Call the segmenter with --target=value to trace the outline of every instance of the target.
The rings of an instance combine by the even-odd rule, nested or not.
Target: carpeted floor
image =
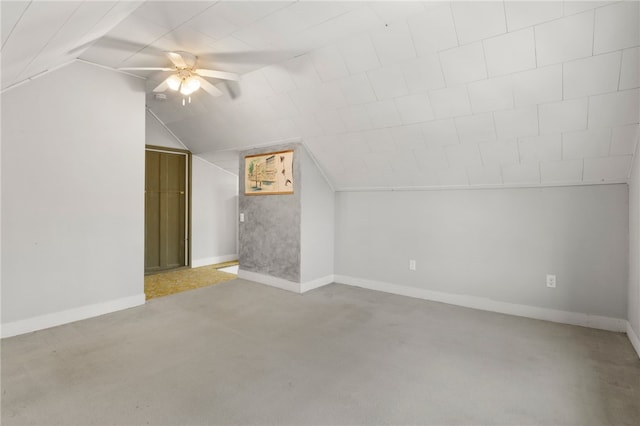
[[[147,300],[172,294],[216,284],[237,278],[237,275],[221,271],[219,269],[238,264],[237,260],[218,264],[194,268],[183,269],[150,275],[145,276],[144,290]]]
[[[448,425],[569,426],[640,425],[640,360],[624,334],[491,313],[334,284],[301,295],[239,279],[162,298],[138,307],[2,340],[2,390],[0,423],[4,426],[35,425],[292,425]]]

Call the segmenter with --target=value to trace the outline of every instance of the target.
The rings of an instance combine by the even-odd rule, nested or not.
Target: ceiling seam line
[[[145,107],[146,111],[150,113],[166,131],[168,131],[171,136],[187,150],[191,152],[191,150],[184,144],[180,138],[175,135],[157,115],[152,111],[148,105],[145,105]]]
[[[2,50],[11,37],[12,34],[15,29],[18,25],[24,15],[31,6],[33,2],[33,0],[31,0],[27,5],[20,15],[16,22],[7,36],[7,37],[4,42],[0,48],[0,50]]]
[[[7,92],[13,89],[28,83],[41,77],[52,72],[71,64],[80,60],[75,59],[64,63],[38,73],[33,76],[24,79],[12,84],[9,86],[0,90],[0,94]]]
[[[160,36],[155,39],[138,50],[131,55],[122,60],[119,64],[123,64],[134,56],[141,52],[143,50],[149,47],[159,40],[163,38],[171,33],[175,31],[188,22],[206,11],[214,6],[220,2],[216,1],[215,3],[204,9],[199,13],[191,17],[177,25],[171,29],[163,28],[168,30],[168,32],[164,33]],[[147,22],[154,23],[149,21]]]
[[[57,30],[24,67],[21,71],[17,74],[18,78],[29,68],[46,48],[51,42],[60,32],[77,12],[79,10],[83,3],[80,3],[67,18],[61,26]]]

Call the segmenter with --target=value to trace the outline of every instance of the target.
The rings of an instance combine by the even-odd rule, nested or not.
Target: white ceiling
[[[148,107],[195,153],[237,174],[239,149],[282,142],[303,141],[336,189],[368,188],[509,186],[625,182],[639,138],[640,96],[640,10],[638,2],[356,2],[121,1],[100,2],[2,1],[2,86],[3,90],[77,58],[109,67],[170,65],[162,51],[185,50],[200,56],[199,66],[242,73],[239,87],[217,82],[226,95],[215,99],[201,91],[192,96],[192,103],[183,107],[178,96],[160,102],[148,94]],[[158,75],[139,74],[148,78],[148,93],[163,78]],[[240,93],[234,100],[228,92]]]

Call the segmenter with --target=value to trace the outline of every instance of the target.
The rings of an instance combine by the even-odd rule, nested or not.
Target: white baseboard
[[[2,324],[0,334],[2,338],[14,336],[48,328],[110,313],[146,304],[145,303],[145,293],[128,297],[58,312],[12,322]]]
[[[329,276],[303,283],[298,283],[288,280],[254,272],[239,269],[238,274],[238,278],[244,279],[267,285],[300,294],[311,290],[334,282],[333,276]]]
[[[636,351],[639,357],[640,357],[640,339],[633,329],[630,323],[628,322],[627,321],[626,332],[628,337],[632,345]]]
[[[240,269],[238,271],[238,278],[244,279],[262,284],[297,293],[300,293],[300,284],[292,281],[267,275]]]
[[[530,306],[497,301],[480,297],[446,293],[406,286],[340,275],[335,275],[335,282],[358,287],[411,297],[482,310],[536,319],[619,332],[625,332],[627,328],[627,321],[622,319],[565,311]]]
[[[204,266],[212,265],[220,263],[238,260],[238,254],[230,254],[221,256],[213,257],[198,259],[192,259],[191,263],[191,267],[194,268]]]
[[[305,282],[300,284],[300,293],[304,293],[311,290],[319,288],[332,283],[336,280],[333,275],[328,275],[323,277],[310,281]]]

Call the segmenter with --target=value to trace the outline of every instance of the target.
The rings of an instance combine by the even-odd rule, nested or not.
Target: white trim
[[[95,304],[58,312],[2,324],[1,337],[4,338],[27,333],[69,323],[94,317],[138,306],[145,304],[145,293],[137,295],[118,299],[106,302]]]
[[[238,273],[238,278],[244,279],[252,281],[285,290],[297,293],[301,293],[300,284],[295,282],[284,279],[245,270],[239,268]]]
[[[221,150],[214,152],[235,151],[242,152],[256,149],[263,148],[280,145],[286,145],[298,143],[302,143],[302,139],[296,136],[296,137],[287,138],[278,140],[274,140],[269,142],[264,142],[247,146],[237,147],[239,148]]]
[[[330,275],[310,281],[302,283],[298,283],[288,280],[245,270],[239,268],[238,273],[238,278],[244,279],[266,285],[300,294],[330,284],[334,282],[334,276]]]
[[[107,65],[104,65],[78,58],[77,58],[72,62],[77,62],[86,64],[90,65],[107,70],[113,71],[122,74],[137,78],[143,80],[147,80],[147,78],[133,73],[125,70],[121,70]]]
[[[630,322],[627,322],[626,331],[628,337],[632,345],[636,351],[639,357],[640,357],[640,339],[633,329]]]
[[[334,192],[370,192],[393,191],[433,191],[466,190],[484,190],[493,189],[497,190],[510,189],[536,188],[559,187],[587,186],[604,185],[616,185],[629,183],[627,179],[614,179],[606,182],[594,181],[571,183],[564,183],[520,184],[504,184],[482,185],[462,185],[448,186],[444,185],[422,186],[383,187],[337,187]]]
[[[480,297],[439,292],[418,288],[340,275],[336,275],[334,280],[338,283],[405,296],[445,303],[464,307],[530,318],[593,328],[619,332],[625,332],[627,321],[622,319],[544,308],[498,301]]]
[[[226,255],[219,256],[192,260],[191,264],[191,268],[194,268],[204,266],[212,265],[225,262],[234,261],[238,260],[238,254],[230,254]]]
[[[49,69],[44,70],[34,75],[21,80],[14,83],[1,90],[0,89],[0,94],[3,94],[8,91],[18,87],[29,82],[37,79],[45,75],[55,71],[59,69],[69,65],[77,61],[77,59],[73,59],[75,60],[68,61],[53,67]]]
[[[310,281],[305,282],[300,284],[301,293],[305,293],[312,290],[325,286],[334,282],[335,280],[333,275],[329,275]]]

